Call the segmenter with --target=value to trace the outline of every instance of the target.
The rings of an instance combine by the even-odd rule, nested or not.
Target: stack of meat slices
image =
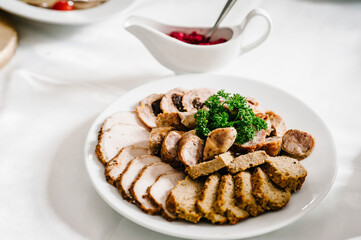
[[[105,177],[108,182],[118,188],[124,199],[135,204],[147,214],[160,214],[169,221],[181,219],[195,223],[203,219],[216,224],[234,224],[248,217],[254,217],[266,212],[280,209],[287,204],[292,193],[300,189],[308,173],[299,161],[310,155],[315,145],[314,138],[308,133],[296,129],[287,130],[284,120],[273,111],[263,111],[260,107],[258,101],[252,98],[246,98],[255,115],[267,121],[268,128],[257,132],[253,140],[243,144],[235,143],[237,132],[233,127],[214,129],[205,140],[198,137],[194,132],[195,122],[194,115],[197,110],[202,108],[207,98],[217,91],[205,88],[189,90],[175,88],[164,94],[153,94],[144,98],[134,112],[123,111],[115,113],[105,120],[100,130],[96,150],[99,159],[105,166]]]

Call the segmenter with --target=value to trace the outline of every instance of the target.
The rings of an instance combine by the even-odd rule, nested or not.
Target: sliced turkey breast
[[[168,163],[172,165],[173,167],[178,168],[182,166],[182,163],[179,161],[178,156],[178,146],[180,141],[182,137],[181,132],[177,131],[170,131],[166,136],[163,141],[160,153],[161,158],[163,161]]]
[[[189,166],[194,165],[201,161],[203,156],[204,142],[204,141],[195,134],[195,131],[189,131],[183,135],[179,143],[178,150],[178,157],[181,162],[186,166]]]
[[[132,196],[130,193],[130,188],[133,182],[137,177],[143,168],[143,167],[153,163],[160,162],[161,162],[161,158],[151,155],[145,155],[137,157],[136,158],[130,161],[125,169],[118,179],[116,183],[116,186],[120,192],[124,199],[125,199],[131,202],[133,199],[132,200]]]
[[[149,214],[155,214],[160,212],[161,208],[155,205],[146,197],[148,188],[152,185],[161,174],[175,170],[169,164],[162,162],[157,162],[151,164],[144,167],[143,168],[131,185],[130,192],[137,205],[145,212]]]
[[[313,150],[315,145],[315,141],[314,137],[310,134],[306,132],[300,130],[294,129],[290,129],[283,135],[282,140],[282,150],[283,150],[290,155],[298,159],[303,159],[310,155],[311,154]]]
[[[160,151],[164,137],[172,130],[175,129],[172,127],[156,127],[158,128],[153,128],[150,134],[148,145],[150,151],[152,155],[157,155]]]
[[[183,97],[182,102],[184,109],[189,112],[197,111],[197,110],[202,108],[204,104],[205,101],[212,95],[216,94],[217,90],[212,89],[208,88],[197,88],[187,92]]]
[[[140,121],[135,111],[120,111],[114,113],[106,119],[105,120],[101,128],[101,131],[107,131],[113,127],[114,126],[120,124],[132,125],[137,126],[143,126],[143,125]]]
[[[161,113],[160,104],[161,100],[164,95],[165,94],[151,94],[142,100],[136,108],[137,114],[141,122],[143,122],[148,128],[152,128],[156,127],[155,120],[157,115]]]
[[[133,146],[128,146],[121,149],[119,153],[111,160],[106,164],[105,169],[105,173],[106,179],[110,184],[114,185],[115,182],[118,178],[123,172],[129,162],[133,159],[139,156],[148,154],[149,150],[147,148],[143,148],[138,146],[131,145]]]
[[[163,111],[163,113],[174,112],[179,112],[184,111],[182,101],[184,94],[188,93],[187,92],[187,90],[180,88],[176,88],[167,92],[160,102],[160,107]]]
[[[285,133],[287,130],[286,124],[282,117],[272,111],[266,111],[266,114],[269,118],[271,123],[272,129],[271,136],[275,136],[282,137]]]
[[[127,146],[133,145],[141,147],[147,148],[148,144],[148,139],[150,134],[146,128],[140,126],[136,126],[124,124],[117,124],[112,127],[106,131],[101,131],[98,137],[98,143],[96,147],[96,152],[98,157],[104,165],[105,164],[117,155],[119,151],[123,148]]]
[[[172,172],[167,172],[160,175],[157,179],[151,186],[148,190],[148,195],[152,202],[162,209],[162,216],[168,220],[171,221],[176,220],[177,218],[174,214],[170,213],[166,208],[166,201],[169,194],[171,190],[175,187],[177,183],[185,178],[185,174],[183,172],[179,171],[170,171]]]
[[[211,131],[206,140],[206,141],[203,153],[203,160],[211,159],[215,156],[224,153],[228,151],[234,143],[237,135],[237,132],[235,128],[231,127],[227,128],[219,128],[212,131]]]

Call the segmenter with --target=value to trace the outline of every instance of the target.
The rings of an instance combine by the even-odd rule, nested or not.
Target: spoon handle
[[[220,24],[228,13],[233,6],[237,0],[228,0],[223,9],[216,22],[210,31],[206,34],[206,38],[210,38],[215,31],[219,26]]]

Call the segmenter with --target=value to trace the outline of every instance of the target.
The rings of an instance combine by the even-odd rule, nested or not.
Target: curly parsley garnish
[[[256,117],[252,109],[248,106],[246,98],[238,94],[233,94],[227,93],[223,90],[219,90],[215,95],[210,96],[204,104],[209,110],[199,109],[195,115],[196,123],[196,134],[204,140],[212,130],[219,128],[234,127],[237,131],[236,143],[242,144],[253,139],[256,131],[260,131],[262,129],[267,129],[267,124],[263,119]]]

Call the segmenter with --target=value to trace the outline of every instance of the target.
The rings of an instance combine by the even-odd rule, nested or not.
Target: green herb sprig
[[[195,115],[196,123],[196,134],[203,139],[206,139],[209,133],[213,130],[219,128],[234,127],[237,131],[236,143],[242,144],[253,139],[256,131],[260,131],[262,129],[267,129],[267,124],[263,119],[256,117],[252,109],[248,106],[246,98],[238,94],[233,94],[227,93],[223,90],[219,90],[215,95],[210,96],[204,104],[209,110],[199,109]]]

